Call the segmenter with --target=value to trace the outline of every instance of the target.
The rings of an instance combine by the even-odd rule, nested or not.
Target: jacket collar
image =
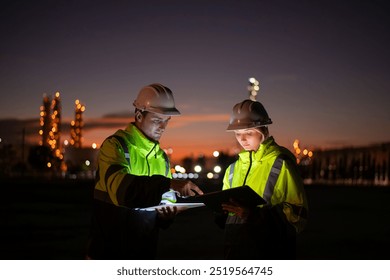
[[[155,155],[160,148],[159,142],[155,142],[149,139],[144,135],[142,131],[137,128],[134,123],[130,123],[125,130],[127,133],[131,135],[130,140],[131,144],[135,146],[136,146],[138,150],[146,156],[154,150],[154,154],[153,152],[152,155]]]
[[[249,161],[249,157],[251,153],[252,155],[252,161],[261,161],[263,157],[267,155],[269,150],[269,147],[273,145],[275,142],[273,137],[271,136],[270,136],[262,143],[260,145],[257,151],[250,153],[249,151],[243,150],[239,153],[239,156],[241,160],[245,162]]]

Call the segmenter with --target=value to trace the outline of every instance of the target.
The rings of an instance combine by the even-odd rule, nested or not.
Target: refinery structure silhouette
[[[74,159],[75,149],[80,151],[81,154],[83,139],[83,129],[84,125],[83,114],[86,108],[79,100],[75,100],[74,117],[70,124],[70,140],[61,141],[61,134],[62,130],[61,115],[62,111],[60,93],[57,91],[52,98],[44,93],[42,104],[40,108],[40,116],[39,123],[40,127],[39,132],[40,137],[39,146],[35,148],[45,155],[46,165],[47,168],[55,172],[67,172],[69,165],[75,166],[71,158],[67,157],[67,150],[71,150],[72,158]]]

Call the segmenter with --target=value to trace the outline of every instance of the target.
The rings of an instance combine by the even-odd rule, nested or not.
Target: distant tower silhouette
[[[81,104],[79,100],[75,100],[75,118],[76,119],[71,122],[71,132],[70,134],[71,138],[70,143],[73,147],[77,148],[81,148],[82,146],[83,139],[82,134],[82,130],[84,125],[82,115],[85,110],[85,105]]]
[[[52,112],[51,118],[52,120],[52,125],[51,132],[49,132],[50,140],[50,145],[55,157],[61,160],[63,159],[63,156],[61,152],[61,145],[60,141],[61,131],[61,106],[60,93],[56,91],[54,99],[52,101],[52,106],[51,104]]]
[[[39,141],[39,145],[42,146],[50,146],[49,141],[50,143],[50,139],[49,132],[50,134],[52,124],[51,120],[51,102],[49,97],[45,94],[44,93],[43,99],[43,103],[40,107],[40,126],[39,135],[41,135],[41,140]]]
[[[49,148],[52,154],[50,162],[50,166],[56,169],[60,167],[61,162],[63,159],[63,155],[61,151],[60,135],[61,131],[61,108],[60,93],[56,91],[55,96],[51,101],[51,98],[44,93],[43,100],[43,104],[40,108],[40,127],[39,134],[41,135],[41,139],[39,142],[39,146],[44,146]]]

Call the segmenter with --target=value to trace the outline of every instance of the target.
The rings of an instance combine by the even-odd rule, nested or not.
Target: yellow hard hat
[[[269,117],[264,107],[260,102],[247,99],[241,102],[236,104],[233,108],[229,124],[226,131],[231,131],[236,130],[266,126],[273,123]]]
[[[142,88],[133,104],[136,108],[142,111],[146,111],[164,115],[168,115],[171,116],[176,115],[180,115],[180,112],[175,108],[175,104],[172,92],[169,88],[161,84],[155,83],[149,85]]]

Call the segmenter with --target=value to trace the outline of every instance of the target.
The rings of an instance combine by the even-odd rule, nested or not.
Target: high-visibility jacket
[[[93,259],[152,259],[156,258],[159,228],[169,227],[169,222],[159,219],[156,211],[147,211],[139,209],[160,204],[162,194],[169,190],[171,177],[168,159],[158,143],[151,141],[132,123],[124,130],[119,130],[103,142],[98,155],[98,169],[96,175],[91,232],[88,249],[88,256]]]
[[[258,207],[279,208],[280,212],[284,214],[287,221],[295,228],[296,232],[302,231],[307,221],[308,207],[302,179],[298,171],[296,164],[296,159],[290,151],[276,143],[273,137],[270,137],[262,143],[257,151],[244,151],[240,152],[238,160],[227,168],[223,182],[223,189],[238,187],[244,185],[248,185],[257,193],[267,201],[267,204]]]
[[[98,157],[98,166],[94,196],[96,199],[117,205],[121,205],[134,208],[152,206],[160,202],[162,194],[169,190],[169,179],[172,178],[168,159],[165,153],[160,147],[158,142],[154,142],[148,139],[132,122],[125,130],[119,130],[112,136],[107,138],[103,143],[100,149]]]

